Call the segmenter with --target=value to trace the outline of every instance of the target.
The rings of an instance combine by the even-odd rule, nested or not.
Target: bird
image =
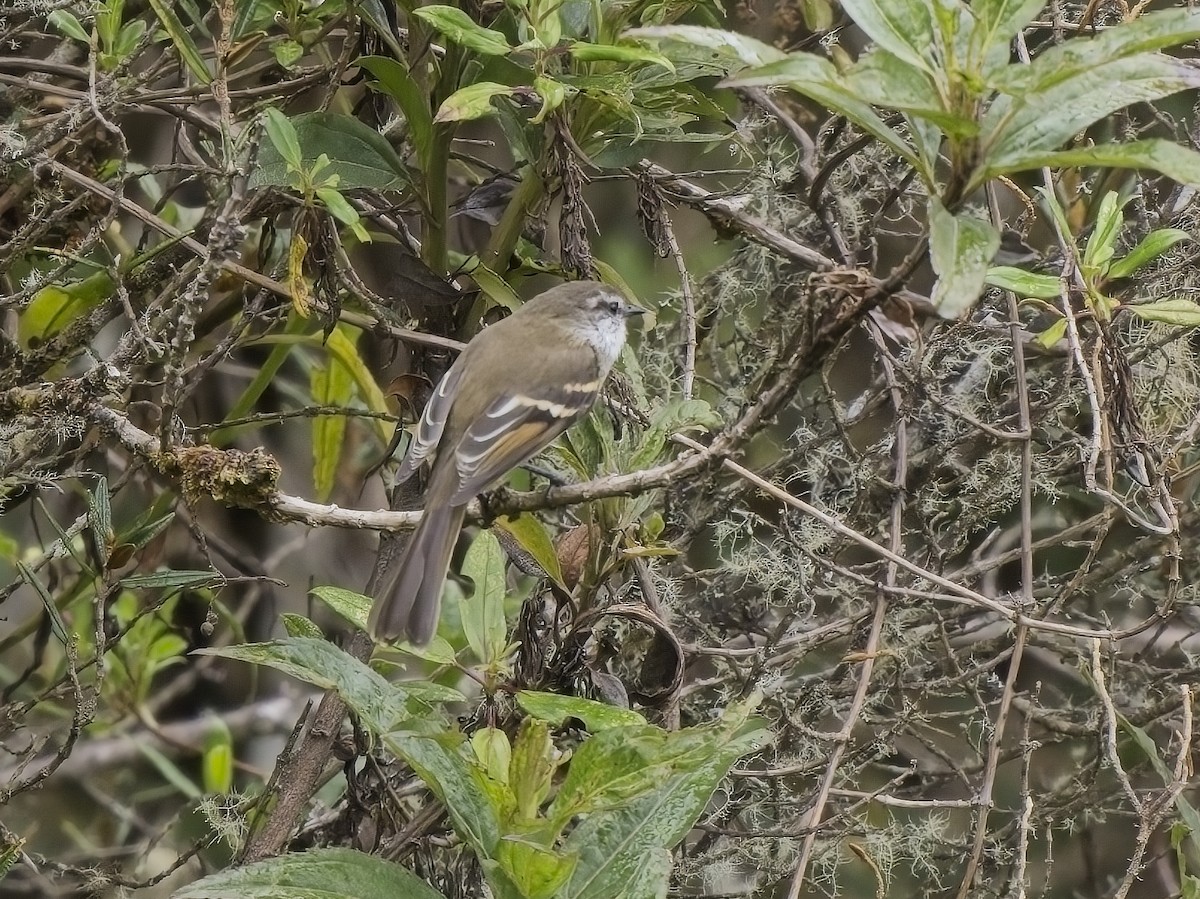
[[[397,485],[412,477],[425,463],[431,464],[423,514],[401,556],[378,580],[367,628],[375,639],[390,643],[403,637],[416,646],[428,644],[437,629],[443,585],[470,500],[540,451],[591,409],[627,338],[627,321],[646,312],[614,288],[594,280],[562,283],[532,298],[508,317],[483,329],[469,344],[438,383],[417,424],[414,438],[394,477]]]

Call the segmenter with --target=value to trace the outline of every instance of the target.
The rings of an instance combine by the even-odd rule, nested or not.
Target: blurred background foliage
[[[3,6],[0,27],[0,895],[280,895],[280,882],[359,895],[530,896],[1200,896],[1200,819],[1193,802],[1200,308],[1195,302],[1200,173],[1194,93],[1200,18],[1180,4],[1006,2],[525,0],[421,6],[408,0],[37,1]],[[388,490],[386,458],[463,341],[544,287],[581,275],[620,285],[652,310],[594,414],[475,513],[437,641],[425,651],[373,650],[358,634],[381,529],[397,527],[420,497]],[[593,856],[621,813],[678,800],[644,825],[637,872],[622,882]],[[268,867],[281,851],[337,849],[299,868]],[[617,770],[630,778],[581,799],[572,789]],[[479,820],[510,828],[503,839],[474,831]]]

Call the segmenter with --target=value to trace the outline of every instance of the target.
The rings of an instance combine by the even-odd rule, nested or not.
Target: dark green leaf
[[[1052,168],[1081,167],[1088,166],[1155,170],[1182,184],[1200,186],[1200,153],[1167,140],[1152,139],[1121,144],[1103,143],[1089,148],[1049,152],[1015,158],[1007,165],[988,169],[987,173],[989,177],[1014,171],[1028,170],[1045,166]]]
[[[330,165],[321,171],[321,176],[337,175],[339,190],[368,189],[396,189],[405,185],[408,179],[402,161],[388,142],[376,131],[352,116],[319,111],[295,116],[289,120],[295,132],[301,157],[301,167],[310,170],[322,154],[328,158]],[[272,143],[260,148],[257,166],[249,180],[252,187],[272,186],[289,188],[294,180],[287,170],[287,158]]]
[[[926,0],[841,0],[841,6],[860,28],[878,45],[911,65],[928,72],[934,72],[939,66],[934,53],[934,25],[931,15],[931,4]]]
[[[489,530],[483,530],[472,542],[463,561],[462,574],[470,578],[474,585],[474,592],[461,603],[462,625],[469,645],[478,659],[486,665],[496,662],[502,657],[507,644],[507,629],[504,612],[504,599],[506,591],[505,574],[506,557],[495,536]]]
[[[203,58],[193,40],[191,34],[175,14],[172,3],[165,0],[149,0],[150,5],[165,30],[171,39],[185,65],[200,82],[206,85],[211,82],[212,77]]]
[[[167,570],[150,574],[132,575],[121,580],[121,585],[129,589],[174,588],[196,586],[223,581],[223,577],[219,572],[213,571],[191,570]]]

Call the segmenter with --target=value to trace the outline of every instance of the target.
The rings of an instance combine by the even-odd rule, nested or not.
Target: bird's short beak
[[[624,316],[629,317],[638,316],[646,314],[647,310],[641,307],[626,302],[624,310]]]

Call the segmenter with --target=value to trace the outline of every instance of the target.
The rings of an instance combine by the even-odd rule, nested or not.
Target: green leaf
[[[1020,95],[1044,90],[1089,70],[1100,64],[1200,39],[1200,12],[1187,7],[1143,13],[1134,20],[1100,30],[1095,36],[1065,40],[1041,53],[1028,65],[1010,65],[992,79],[992,86],[1007,94]]]
[[[304,46],[295,40],[284,40],[273,45],[271,49],[279,65],[285,69],[290,69],[303,57],[305,50]]]
[[[359,593],[339,587],[322,585],[313,587],[309,592],[350,623],[362,630],[366,630],[369,613],[372,603],[371,598]]]
[[[57,9],[50,12],[47,18],[48,23],[70,38],[80,41],[86,44],[90,44],[90,35],[83,27],[76,16],[64,9]]]
[[[1200,69],[1191,63],[1154,53],[1147,53],[1105,62],[1099,61],[1069,78],[1057,81],[1042,90],[1026,92],[1016,97],[1001,96],[988,111],[983,120],[986,165],[993,170],[1030,169],[1028,158],[1056,149],[1090,125],[1117,110],[1138,102],[1149,102],[1200,85]]]
[[[203,795],[203,791],[179,766],[150,743],[145,741],[136,741],[134,745],[140,754],[147,759],[163,779],[172,786],[183,796],[191,800],[199,800]]]
[[[202,780],[204,791],[208,793],[229,794],[233,788],[234,768],[233,738],[229,728],[223,720],[214,715],[209,717],[204,737],[204,743],[202,755]]]
[[[751,702],[732,707],[720,723],[676,732],[661,744],[661,755],[645,760],[656,765],[658,776],[652,790],[644,795],[586,815],[571,833],[561,849],[578,852],[580,860],[569,884],[559,892],[559,899],[600,899],[604,897],[660,895],[670,863],[664,851],[678,844],[689,832],[733,762],[739,757],[760,750],[770,742],[770,733],[747,718]],[[583,747],[603,738],[614,744],[621,731],[613,730],[592,738]],[[623,749],[618,744],[611,773],[622,766]],[[591,763],[601,765],[600,777],[611,760],[597,759]],[[579,760],[578,754],[572,761],[572,771]]]
[[[568,45],[568,51],[573,58],[582,62],[609,61],[632,64],[643,63],[657,65],[672,73],[676,71],[675,65],[665,55],[634,46],[607,44],[596,44],[583,41],[576,41]]]
[[[324,635],[321,629],[312,621],[306,617],[298,614],[285,612],[280,616],[286,633],[291,637],[304,637],[320,639],[324,639]]]
[[[1087,148],[1043,153],[1017,157],[1001,166],[990,166],[985,173],[987,177],[1042,167],[1063,168],[1091,166],[1130,169],[1148,169],[1157,171],[1182,184],[1200,187],[1200,153],[1170,141],[1161,139],[1151,139],[1121,144],[1106,143]]]
[[[1166,228],[1152,231],[1126,256],[1113,262],[1107,272],[1108,277],[1113,279],[1129,277],[1133,274],[1180,242],[1192,239],[1188,232],[1174,228]]]
[[[1035,338],[1035,342],[1039,345],[1048,349],[1053,347],[1061,341],[1066,333],[1068,323],[1066,318],[1062,317],[1038,334]]]
[[[379,414],[390,414],[386,399],[356,344],[360,329],[341,323],[336,329],[329,334],[322,344],[331,359],[335,359],[348,372],[356,387],[359,398],[370,411]],[[395,427],[394,423],[378,417],[370,420],[383,446],[390,445]],[[314,343],[318,338],[310,335],[307,340]]]
[[[986,284],[1010,291],[1022,297],[1049,300],[1057,299],[1061,295],[1062,287],[1060,279],[1055,276],[1028,272],[1018,268],[1006,266],[997,266],[987,269]]]
[[[367,22],[390,50],[396,59],[404,59],[407,55],[407,49],[400,44],[388,19],[382,0],[355,0],[354,5],[359,16]]]
[[[398,103],[408,128],[408,132],[422,169],[429,169],[433,127],[429,95],[418,87],[407,68],[393,58],[374,56],[357,59],[356,64],[373,75],[380,87]]]
[[[481,859],[494,858],[500,835],[501,804],[483,782],[484,776],[461,734],[452,732],[430,735],[400,732],[382,735],[383,743],[398,757],[406,761],[446,807],[459,837],[469,845]]]
[[[462,701],[463,697],[459,692],[431,684],[392,684],[366,665],[325,640],[305,637],[290,637],[272,642],[193,650],[193,654],[219,656],[274,668],[322,689],[334,689],[354,709],[369,729],[378,734],[387,733],[411,719],[417,707],[413,703]],[[429,715],[428,708],[420,713]]]
[[[284,162],[296,170],[303,169],[303,158],[297,133],[290,119],[279,109],[269,106],[264,112],[264,128],[272,146]]]
[[[940,67],[935,57],[934,25],[931,13],[931,4],[925,0],[841,0],[841,7],[867,35],[878,45],[911,65],[930,73]]]
[[[150,5],[162,26],[171,39],[185,65],[201,83],[206,85],[212,82],[212,76],[190,33],[174,12],[173,5],[165,0],[149,0]]]
[[[108,568],[109,551],[114,542],[115,535],[112,528],[111,509],[107,478],[100,475],[95,489],[87,495],[89,526],[93,545],[103,568]]]
[[[622,38],[646,42],[660,46],[663,55],[675,65],[703,61],[714,68],[727,74],[749,67],[758,67],[787,58],[785,54],[775,47],[739,33],[692,25],[670,25],[635,28],[623,32]]]
[[[1159,322],[1177,326],[1196,327],[1200,326],[1200,304],[1184,299],[1170,299],[1151,303],[1125,306],[1127,310],[1137,317],[1146,321]]]
[[[530,124],[540,124],[545,121],[546,117],[564,103],[567,93],[567,89],[565,85],[554,79],[540,75],[534,78],[534,88],[543,102],[541,108],[535,117],[530,120]]]
[[[927,180],[932,179],[932,172],[926,172],[921,161],[911,145],[897,132],[884,123],[867,102],[845,86],[844,77],[828,60],[808,53],[794,53],[781,61],[744,72],[722,84],[731,87],[786,86],[813,99],[827,108],[844,116],[884,144],[920,171]]]
[[[991,224],[966,213],[950,214],[936,197],[931,197],[929,203],[930,239],[931,261],[938,278],[931,299],[939,314],[947,318],[957,318],[974,306],[984,286],[990,264],[999,246],[1000,236]]]
[[[506,836],[497,846],[497,860],[508,879],[517,888],[522,899],[553,899],[570,878],[576,867],[578,859],[576,854],[565,854],[513,836]],[[632,897],[642,894],[624,894]]]
[[[462,574],[471,579],[474,585],[474,593],[461,604],[462,625],[470,648],[483,664],[489,665],[500,660],[507,645],[507,629],[504,611],[506,557],[496,537],[489,530],[483,530],[472,542],[463,561]]]
[[[318,501],[325,502],[332,492],[341,461],[347,426],[346,418],[341,415],[321,415],[313,419],[312,457],[314,490]],[[314,365],[310,377],[310,385],[313,401],[319,405],[344,407],[349,404],[354,388],[354,380],[348,369],[334,356],[324,365]]]
[[[323,179],[336,174],[339,190],[367,189],[390,190],[406,186],[409,179],[402,161],[385,138],[372,128],[352,116],[323,111],[295,115],[289,120],[295,132],[300,154],[299,166],[272,143],[260,148],[257,165],[249,180],[250,187],[291,187],[295,179],[287,169],[289,161],[298,168],[310,171],[323,153],[331,164],[321,172]]]
[[[562,583],[561,567],[553,543],[545,526],[532,514],[524,514],[515,518],[501,517],[495,522],[496,526],[509,533],[534,559],[545,572],[558,583]]]
[[[1117,238],[1124,225],[1124,218],[1121,211],[1121,203],[1116,191],[1107,191],[1101,201],[1096,217],[1095,226],[1085,249],[1082,262],[1087,269],[1096,269],[1104,267],[1113,258]]]
[[[113,295],[113,281],[108,272],[97,272],[83,279],[64,285],[48,285],[37,292],[27,308],[21,313],[18,325],[18,337],[23,347],[29,348],[32,341],[45,341]]]
[[[646,718],[634,711],[583,698],[536,691],[524,690],[516,694],[517,703],[527,712],[536,718],[561,727],[568,719],[574,718],[582,721],[589,732],[596,733],[613,728],[646,726]]]
[[[1121,729],[1132,738],[1161,779],[1164,785],[1170,787],[1175,781],[1174,773],[1169,769],[1159,754],[1159,747],[1147,731],[1133,723],[1118,712],[1117,721]],[[1183,793],[1178,793],[1174,803],[1181,819],[1188,829],[1187,839],[1194,852],[1200,852],[1200,815]]]
[[[435,123],[472,120],[492,113],[491,100],[497,96],[511,96],[516,92],[511,86],[487,81],[469,85],[458,90],[443,101],[434,119]]]
[[[490,778],[507,785],[512,757],[512,748],[505,731],[492,727],[483,727],[470,735],[470,744],[476,760]]]
[[[209,875],[176,891],[171,899],[318,899],[322,897],[354,897],[358,899],[444,899],[443,895],[400,865],[375,856],[343,848],[328,848],[288,854]]]
[[[455,7],[439,5],[417,7],[413,13],[451,40],[467,48],[485,55],[506,55],[513,50],[504,34],[481,26],[474,22],[466,12]]]
[[[166,570],[160,572],[130,576],[121,579],[120,584],[128,589],[175,588],[195,586],[223,581],[223,577],[219,572],[213,571],[191,570]]]
[[[1044,0],[973,0],[970,7],[976,21],[969,37],[973,61],[984,61],[996,47],[1002,48],[1004,62],[1007,61],[1011,39],[1037,16],[1045,5]]]
[[[876,48],[862,55],[842,78],[843,85],[863,101],[875,106],[896,109],[936,124],[941,131],[956,137],[972,137],[978,133],[978,123],[944,108],[942,98],[929,74],[886,50]]]

